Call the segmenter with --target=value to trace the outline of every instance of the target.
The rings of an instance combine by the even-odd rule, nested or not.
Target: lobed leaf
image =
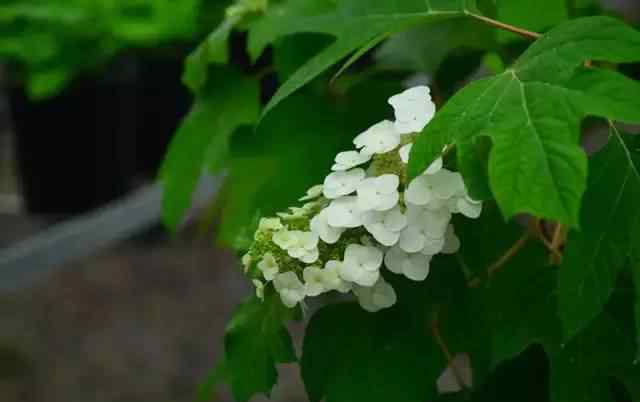
[[[580,231],[573,231],[569,234],[568,242],[559,275],[558,289],[559,295],[559,311],[563,324],[565,338],[569,339],[575,335],[601,312],[613,291],[619,274],[624,267],[634,245],[640,245],[638,238],[633,235],[640,220],[640,177],[622,137],[616,130],[612,128],[611,139],[608,145],[592,158],[590,165],[590,178],[588,188],[585,194],[582,215],[582,227]]]
[[[579,123],[585,116],[591,115],[630,122],[640,122],[637,95],[638,84],[618,74],[599,70],[587,72],[581,67],[586,60],[605,60],[615,62],[640,60],[640,34],[617,20],[605,17],[591,17],[571,21],[551,31],[531,46],[513,66],[500,75],[476,81],[457,93],[436,116],[419,137],[412,150],[409,167],[411,176],[419,175],[440,153],[445,144],[463,144],[458,150],[458,157],[464,167],[473,143],[480,137],[488,136],[493,144],[488,161],[488,176],[489,186],[505,217],[508,218],[518,213],[527,213],[577,227],[582,195],[586,187],[587,171],[587,157],[579,145]],[[476,191],[483,188],[484,175],[462,168],[463,173],[473,196],[484,199],[486,192]]]

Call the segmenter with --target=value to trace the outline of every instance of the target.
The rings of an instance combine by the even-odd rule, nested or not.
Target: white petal
[[[396,148],[400,142],[400,135],[396,130],[392,122],[385,120],[379,123],[378,123],[359,135],[354,140],[354,144],[359,148],[363,148],[361,152],[368,155],[384,153],[388,152]]]
[[[407,225],[408,221],[406,216],[402,213],[399,206],[397,206],[392,209],[384,214],[384,225],[387,229],[395,232],[399,232],[404,229]]]
[[[351,258],[357,260],[360,265],[367,271],[375,271],[379,269],[383,261],[383,254],[377,247],[354,245],[348,245],[345,251],[345,261]]]
[[[297,240],[290,232],[286,230],[282,230],[273,234],[272,241],[282,249],[286,250],[296,244]]]
[[[435,114],[435,104],[432,102],[429,88],[425,86],[416,86],[391,97],[388,102],[394,109],[396,119],[395,126],[400,133],[405,133],[420,132],[433,117]]]
[[[342,233],[346,229],[340,228],[336,228],[328,224],[328,220],[327,209],[325,208],[317,215],[311,220],[310,225],[310,229],[319,236],[322,241],[328,244],[335,244],[339,239]]]
[[[450,363],[437,380],[437,386],[439,394],[455,393],[460,392],[464,387],[469,389],[473,387],[473,378],[472,367],[469,355],[465,353],[466,354],[458,354],[454,356]]]
[[[443,246],[442,253],[447,254],[454,254],[458,252],[460,247],[460,242],[459,238],[455,234],[453,225],[449,225],[445,237],[445,242]]]
[[[431,163],[424,173],[428,175],[432,175],[435,174],[440,171],[443,167],[443,158],[439,157]]]
[[[399,154],[401,159],[403,163],[407,164],[409,160],[410,154],[413,144],[410,143],[403,146],[399,149]]]
[[[385,246],[390,247],[396,244],[400,237],[400,232],[394,232],[388,229],[381,224],[377,224],[371,226],[367,229],[376,240],[380,243]]]
[[[433,238],[443,238],[451,218],[451,215],[447,209],[442,209],[437,211],[425,210],[423,216],[425,228],[424,226],[424,232]]]
[[[399,245],[402,250],[409,253],[415,253],[420,251],[423,249],[425,242],[425,237],[422,232],[418,227],[414,226],[409,226],[402,231],[399,241]]]
[[[357,197],[351,196],[343,197],[333,200],[327,209],[327,220],[329,225],[338,228],[354,228],[362,225],[363,213],[358,207],[357,202]]]
[[[306,195],[300,198],[299,201],[305,201],[317,198],[321,195],[322,195],[323,189],[323,185],[316,185],[307,190],[307,191]]]
[[[379,309],[389,308],[395,304],[397,300],[397,296],[394,289],[390,284],[383,280],[380,280],[374,285],[373,290],[372,301],[375,306]]]
[[[429,263],[429,258],[422,254],[414,254],[409,257],[409,264],[406,264],[404,268],[404,275],[409,279],[416,281],[422,281],[426,279],[429,273],[430,268]]]
[[[438,173],[428,176],[431,178],[430,182],[434,192],[439,198],[448,199],[459,194],[464,194],[465,189],[464,182],[461,175],[456,172],[452,172],[443,168]]]
[[[423,249],[421,251],[422,254],[430,256],[436,255],[442,251],[445,244],[445,237],[435,237],[425,236],[425,241]]]
[[[410,183],[405,194],[405,199],[411,203],[415,205],[422,206],[427,204],[433,197],[431,186],[429,182],[429,176],[424,176],[424,175],[416,178]]]
[[[304,269],[303,273],[303,277],[305,285],[305,292],[307,296],[317,296],[325,292],[325,288],[323,282],[323,271],[319,268],[315,266],[309,266]]]
[[[365,177],[365,171],[361,167],[347,171],[339,171],[331,173],[326,177],[324,182],[323,193],[326,198],[333,199],[349,194],[355,191],[358,185]]]
[[[474,219],[479,217],[482,211],[482,202],[473,200],[465,196],[457,200],[456,206],[459,212],[466,217]]]
[[[404,265],[408,258],[408,254],[403,251],[403,250],[396,246],[388,250],[385,256],[384,262],[386,267],[392,272],[398,274],[402,274],[404,270]]]
[[[397,190],[399,185],[399,176],[392,174],[383,174],[383,175],[376,177],[376,186],[380,193],[387,194],[391,194]]]
[[[283,304],[290,308],[294,307],[297,303],[303,300],[305,296],[305,287],[294,272],[285,272],[277,275],[274,280],[274,286],[277,292],[280,294]]]
[[[316,247],[316,249],[311,250],[304,253],[299,259],[303,262],[308,264],[313,263],[317,261],[319,257],[319,251]]]

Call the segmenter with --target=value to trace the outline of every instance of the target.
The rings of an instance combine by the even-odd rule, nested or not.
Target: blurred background
[[[160,190],[154,179],[173,133],[191,105],[191,95],[181,82],[184,59],[222,19],[228,0],[4,0],[0,6],[0,401],[40,402],[191,401],[197,387],[220,356],[224,327],[235,305],[252,291],[239,271],[236,255],[214,246],[215,223],[204,229],[197,221],[187,222],[177,234],[169,236],[160,223]],[[246,37],[240,32],[232,33],[229,47],[232,63],[242,71],[254,73],[270,63],[269,51],[253,66],[245,52]],[[283,367],[282,380],[272,398],[277,401],[299,401],[306,400],[295,367]],[[605,5],[623,14],[631,22],[638,21],[640,6],[639,0],[608,0]],[[216,177],[202,184],[202,192],[194,207],[194,215],[217,189]],[[273,93],[276,78],[267,75],[263,81],[263,100]],[[42,262],[59,261],[54,271]],[[223,389],[220,401],[230,400]],[[300,329],[294,328],[294,335],[299,341]]]

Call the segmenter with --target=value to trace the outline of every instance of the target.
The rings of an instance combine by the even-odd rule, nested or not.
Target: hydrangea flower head
[[[415,135],[432,119],[435,109],[427,87],[419,86],[389,98],[389,102],[394,109],[395,121],[383,120],[356,136],[354,142],[356,149],[338,153],[322,185],[312,186],[300,200],[307,204],[292,207],[277,218],[261,219],[249,252],[242,258],[246,273],[253,280],[257,297],[262,298],[267,287],[273,287],[286,307],[294,308],[307,297],[317,297],[329,292],[351,293],[365,310],[374,312],[393,306],[399,297],[384,276],[400,275],[412,281],[427,281],[432,260],[442,254],[456,253],[461,245],[450,219],[455,214],[476,219],[482,212],[482,203],[470,197],[460,174],[445,168],[443,157],[437,158],[421,175],[409,182],[406,169]]]

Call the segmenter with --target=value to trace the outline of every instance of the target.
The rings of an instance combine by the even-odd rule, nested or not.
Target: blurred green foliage
[[[123,50],[133,48],[150,48],[177,42],[190,42],[199,37],[206,27],[219,22],[227,3],[223,0],[7,0],[0,4],[0,61],[9,64],[11,74],[24,81],[30,95],[34,98],[42,98],[55,95],[79,72],[98,67]]]

